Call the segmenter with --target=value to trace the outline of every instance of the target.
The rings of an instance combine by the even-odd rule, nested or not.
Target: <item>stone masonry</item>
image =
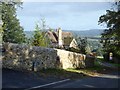
[[[4,52],[2,54],[2,66],[3,68],[7,68],[23,70],[35,70],[39,71],[40,69],[55,68],[65,69],[68,68],[81,68],[90,67],[94,66],[94,59],[96,59],[92,56],[88,56],[86,55],[73,52],[71,52],[63,50],[51,48],[38,47],[34,46],[24,45],[8,43],[4,43],[3,46]]]

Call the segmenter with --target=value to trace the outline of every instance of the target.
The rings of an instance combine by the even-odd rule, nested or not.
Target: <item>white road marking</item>
[[[68,81],[71,79],[67,79],[59,81],[46,84],[38,86],[32,87],[24,90],[29,90],[37,88],[39,88],[51,85],[63,82]]]

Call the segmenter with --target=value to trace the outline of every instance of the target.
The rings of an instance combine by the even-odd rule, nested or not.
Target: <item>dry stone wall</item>
[[[25,45],[21,45],[8,43],[4,43],[6,44],[3,44],[3,50],[4,48],[2,55],[2,67],[5,68],[9,68],[23,70],[35,70],[40,71],[38,70],[45,68],[43,69],[52,68],[60,68],[64,69],[69,68],[81,68],[90,67],[94,66],[94,57],[90,57],[85,55],[76,53],[63,50],[51,48],[46,48],[33,46]]]
[[[85,66],[85,62],[84,64],[85,60],[85,55],[84,54],[80,54],[73,52],[71,52],[63,50],[58,50],[57,48],[57,55],[59,56],[61,65],[62,65],[62,68],[84,68]]]

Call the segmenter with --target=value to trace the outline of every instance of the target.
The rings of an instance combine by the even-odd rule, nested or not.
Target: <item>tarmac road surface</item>
[[[119,88],[120,84],[119,86],[120,81],[120,77],[117,72],[109,73],[111,74],[106,74],[99,76],[90,77],[79,79],[72,80],[70,79],[65,79],[63,80],[58,78],[48,77],[45,78],[41,77],[37,77],[36,75],[27,73],[28,72],[23,72],[6,69],[3,69],[2,74],[2,88],[25,88],[27,90],[31,90],[37,88]]]
[[[117,73],[113,73],[113,74],[102,75],[100,76],[90,77],[78,80],[77,80],[73,82],[68,83],[63,85],[63,84],[58,86],[52,87],[55,88],[119,88],[120,90],[120,75],[119,77]]]

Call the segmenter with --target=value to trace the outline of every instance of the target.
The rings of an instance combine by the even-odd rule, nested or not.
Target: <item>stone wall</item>
[[[6,44],[3,44],[3,50],[4,48],[2,55],[3,53],[2,58],[2,67],[5,68],[10,68],[22,70],[36,70],[40,71],[38,70],[45,68],[43,69],[52,68],[60,68],[64,69],[69,68],[81,68],[90,67],[94,66],[94,57],[90,57],[85,55],[76,53],[63,50],[51,48],[46,48],[33,46],[25,45],[21,45],[8,43],[4,43]]]
[[[61,65],[62,65],[62,68],[84,68],[85,66],[85,58],[86,56],[82,54],[74,53],[76,52],[71,52],[63,50],[58,49],[60,50],[58,50],[57,48],[57,55],[59,56]]]

